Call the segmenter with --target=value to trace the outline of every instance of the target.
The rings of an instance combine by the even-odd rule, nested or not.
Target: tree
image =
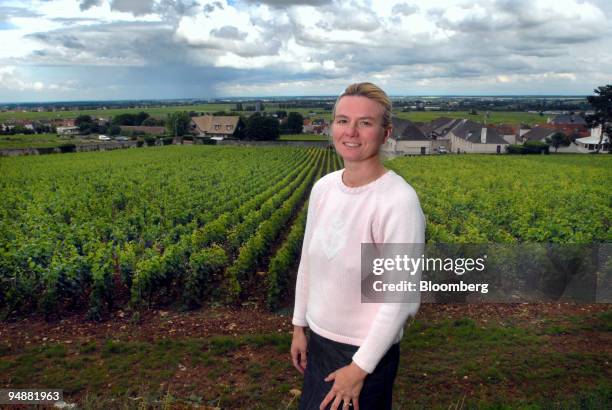
[[[288,121],[287,124],[290,131],[295,134],[301,134],[303,130],[303,121],[304,121],[303,117],[300,113],[296,112],[290,112],[288,117]]]
[[[79,115],[75,120],[75,126],[79,127],[81,133],[83,134],[87,134],[91,133],[96,124],[94,122],[91,116],[89,115]]]
[[[152,117],[148,117],[140,124],[143,126],[162,126],[164,125],[163,120],[158,120]]]
[[[191,119],[188,112],[185,111],[181,112],[175,112],[167,114],[166,127],[167,133],[175,137],[184,135],[189,133]]]
[[[555,148],[555,152],[557,152],[559,146],[563,145],[564,146],[568,146],[570,143],[569,137],[563,133],[561,132],[557,132],[554,134],[549,138],[548,137],[546,142],[547,142]]]
[[[273,117],[264,117],[259,113],[255,113],[248,118],[245,130],[245,136],[247,139],[258,140],[278,140],[280,132],[279,127],[279,123],[277,119]]]
[[[586,116],[585,120],[590,128],[601,127],[601,132],[597,150],[597,154],[602,146],[604,134],[608,134],[608,137],[612,136],[612,85],[609,84],[605,86],[600,86],[594,90],[595,95],[587,97],[587,101],[594,108],[594,114],[588,115]]]
[[[142,125],[143,121],[144,121],[151,116],[148,113],[144,112],[139,112],[135,117],[135,122],[134,120],[135,125]]]
[[[121,129],[119,125],[113,124],[109,126],[107,131],[111,136],[115,136],[120,134],[121,133]]]

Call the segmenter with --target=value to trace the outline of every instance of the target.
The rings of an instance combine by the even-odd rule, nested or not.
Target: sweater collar
[[[363,192],[368,191],[383,183],[385,179],[394,174],[395,174],[393,170],[389,170],[375,180],[372,181],[364,185],[356,187],[350,187],[344,184],[342,178],[345,168],[338,171],[336,180],[337,184],[341,191],[350,194],[358,194]]]

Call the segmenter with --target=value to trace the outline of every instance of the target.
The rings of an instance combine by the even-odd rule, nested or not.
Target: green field
[[[136,114],[142,111],[149,113],[152,117],[165,118],[168,113],[180,111],[211,112],[210,113],[218,111],[229,110],[235,107],[235,104],[199,104],[197,105],[192,105],[159,107],[128,108],[110,109],[82,110],[47,112],[0,112],[0,122],[9,120],[22,119],[34,120],[69,119],[75,118],[80,115],[90,115],[96,118],[107,118],[124,113],[131,113]]]
[[[38,148],[57,147],[63,144],[85,145],[90,144],[104,144],[110,142],[98,140],[96,135],[75,137],[65,136],[58,136],[57,134],[49,133],[43,134],[26,134],[4,135],[0,135],[0,149]]]
[[[210,113],[221,111],[225,111],[230,115],[241,115],[248,118],[253,112],[242,111],[240,112],[232,111],[237,105],[227,103],[225,104],[205,104],[165,107],[108,109],[48,112],[0,112],[0,122],[17,119],[44,120],[68,118],[75,118],[79,115],[90,115],[95,117],[108,118],[124,113],[137,113],[144,111],[157,118],[165,118],[168,113],[179,111],[190,111]],[[428,122],[439,117],[462,118],[467,118],[475,121],[484,122],[484,111],[479,111],[479,115],[471,115],[466,111],[424,111],[402,112],[394,109],[394,114],[400,118],[418,122]],[[491,111],[487,123],[492,124],[518,124],[523,123],[531,125],[546,122],[547,117],[536,114],[521,112]],[[331,111],[320,108],[298,108],[286,109],[281,109],[288,112],[298,112],[305,117],[316,118],[323,118],[327,121],[331,121]],[[275,112],[279,110],[277,103],[268,103],[263,105],[266,112]]]
[[[207,300],[248,300],[255,272],[272,270],[265,286],[255,293],[271,306],[280,304],[289,286],[287,275],[303,223],[304,206],[310,185],[322,174],[341,167],[340,159],[330,150],[271,147],[266,149],[198,146],[172,146],[147,149],[67,155],[1,159],[2,193],[0,236],[2,243],[0,261],[4,267],[0,283],[0,310],[9,316],[16,308],[24,313],[38,310],[47,314],[61,314],[78,300],[87,300],[91,316],[106,315],[117,303],[136,307],[169,302],[192,306]],[[405,157],[388,161],[386,165],[404,177],[418,192],[427,220],[426,240],[430,243],[514,243],[533,242],[572,243],[612,242],[612,209],[609,202],[611,157],[578,155],[550,156],[510,156],[466,155]],[[289,238],[288,252],[282,251],[277,262],[270,250],[282,245],[279,238]],[[110,280],[114,272],[121,272],[121,289]],[[212,288],[206,282],[211,276],[220,279]],[[292,222],[297,221],[296,233],[290,234]],[[9,283],[21,284],[15,288],[1,288]],[[169,296],[167,286],[175,289]]]
[[[281,135],[279,139],[281,141],[328,141],[330,138],[324,135],[310,134],[288,134],[284,135]]]
[[[291,292],[303,236],[309,189],[319,177],[343,166],[331,149],[278,147],[258,148],[195,145],[55,155],[0,158],[0,321],[0,385],[17,388],[35,387],[62,388],[67,399],[89,409],[124,408],[182,408],[199,405],[205,408],[297,409],[302,379],[289,361]],[[395,383],[394,408],[420,409],[477,408],[491,409],[608,408],[611,402],[612,316],[605,305],[553,305],[423,305],[415,321],[405,328],[400,369]],[[575,243],[612,242],[610,191],[612,156],[570,155],[557,156],[510,156],[480,155],[399,157],[384,164],[404,177],[417,190],[427,221],[427,243]]]
[[[88,299],[90,315],[102,316],[119,303],[140,306],[167,299],[165,288],[172,283],[181,289],[174,299],[186,306],[201,304],[203,298],[244,299],[255,269],[279,265],[260,294],[267,299],[270,306],[276,305],[287,289],[287,279],[280,270],[289,268],[295,252],[283,251],[278,258],[268,252],[272,246],[285,246],[278,241],[288,233],[289,248],[302,239],[297,234],[291,235],[285,229],[286,224],[300,219],[309,188],[320,175],[338,167],[340,162],[332,151],[322,149],[272,148],[267,149],[189,146],[143,149],[106,154],[92,153],[43,157],[9,158],[0,160],[4,200],[0,206],[2,244],[0,262],[3,267],[0,294],[4,295],[0,309],[8,313],[14,310],[42,310],[48,315],[62,312],[66,305],[83,298]],[[122,292],[109,281],[116,269],[120,269],[123,285],[130,296],[129,300],[117,301]],[[41,286],[40,300],[31,299],[37,292],[30,286],[33,274]],[[222,273],[222,278],[214,289],[205,284],[210,276]],[[4,288],[10,282],[17,287]]]
[[[511,243],[534,242],[574,243],[612,242],[612,211],[609,188],[612,184],[612,158],[608,155],[597,156],[574,154],[559,156],[500,156],[475,154],[462,156],[421,156],[397,158],[387,162],[387,166],[403,176],[418,192],[427,220],[427,240],[431,242],[454,243]]]
[[[471,115],[466,111],[453,111],[449,112],[441,111],[422,111],[404,112],[394,111],[394,115],[400,118],[410,120],[416,122],[429,122],[440,117],[445,117],[461,119],[466,118],[476,122],[484,123],[485,119],[485,112],[479,111],[478,115]],[[523,123],[531,125],[538,123],[546,123],[547,117],[532,113],[520,112],[490,111],[490,114],[487,120],[487,124],[519,124]]]

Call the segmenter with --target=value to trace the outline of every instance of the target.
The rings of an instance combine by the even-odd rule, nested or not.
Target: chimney
[[[484,144],[485,143],[486,143],[487,128],[485,127],[484,126],[481,130],[481,135],[480,142]]]

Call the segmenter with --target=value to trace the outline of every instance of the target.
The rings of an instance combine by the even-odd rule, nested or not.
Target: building
[[[558,132],[561,132],[553,128],[539,127],[535,127],[530,130],[522,135],[520,138],[520,142],[523,143],[527,141],[537,141],[546,142],[546,139],[551,137]]]
[[[577,151],[583,153],[587,153],[596,152],[599,145],[600,137],[590,136],[588,137],[575,139],[575,143],[577,144]],[[610,149],[610,141],[608,136],[604,136],[602,142],[602,146],[599,152],[602,153],[609,153]]]
[[[232,138],[237,138],[244,127],[244,125],[239,116],[218,116],[204,115],[206,116],[192,117],[191,120],[191,132],[197,137],[205,137],[210,138],[215,137],[219,137],[223,139]]]
[[[428,137],[411,121],[392,117],[393,129],[392,134],[382,148],[384,152],[394,154],[429,154],[433,153],[433,149],[432,140]]]
[[[586,122],[582,116],[573,114],[562,114],[548,119],[547,123],[554,125],[579,125],[586,126]]]
[[[610,149],[610,139],[608,134],[604,134],[602,141],[602,145],[603,146],[599,147],[599,144],[602,132],[602,128],[600,124],[598,127],[591,129],[591,134],[589,137],[579,138],[574,141],[577,146],[578,152],[587,153],[596,152],[598,148],[600,148],[599,152],[605,153],[609,153]]]
[[[519,127],[514,125],[506,124],[500,124],[496,126],[496,128],[498,133],[504,140],[510,144],[517,144],[519,133]]]
[[[501,137],[495,127],[488,127],[470,120],[464,119],[449,131],[450,143],[451,152],[460,153],[506,153],[505,148],[510,144]]]
[[[80,128],[76,126],[60,126],[56,127],[56,133],[59,135],[79,135],[80,133]]]

